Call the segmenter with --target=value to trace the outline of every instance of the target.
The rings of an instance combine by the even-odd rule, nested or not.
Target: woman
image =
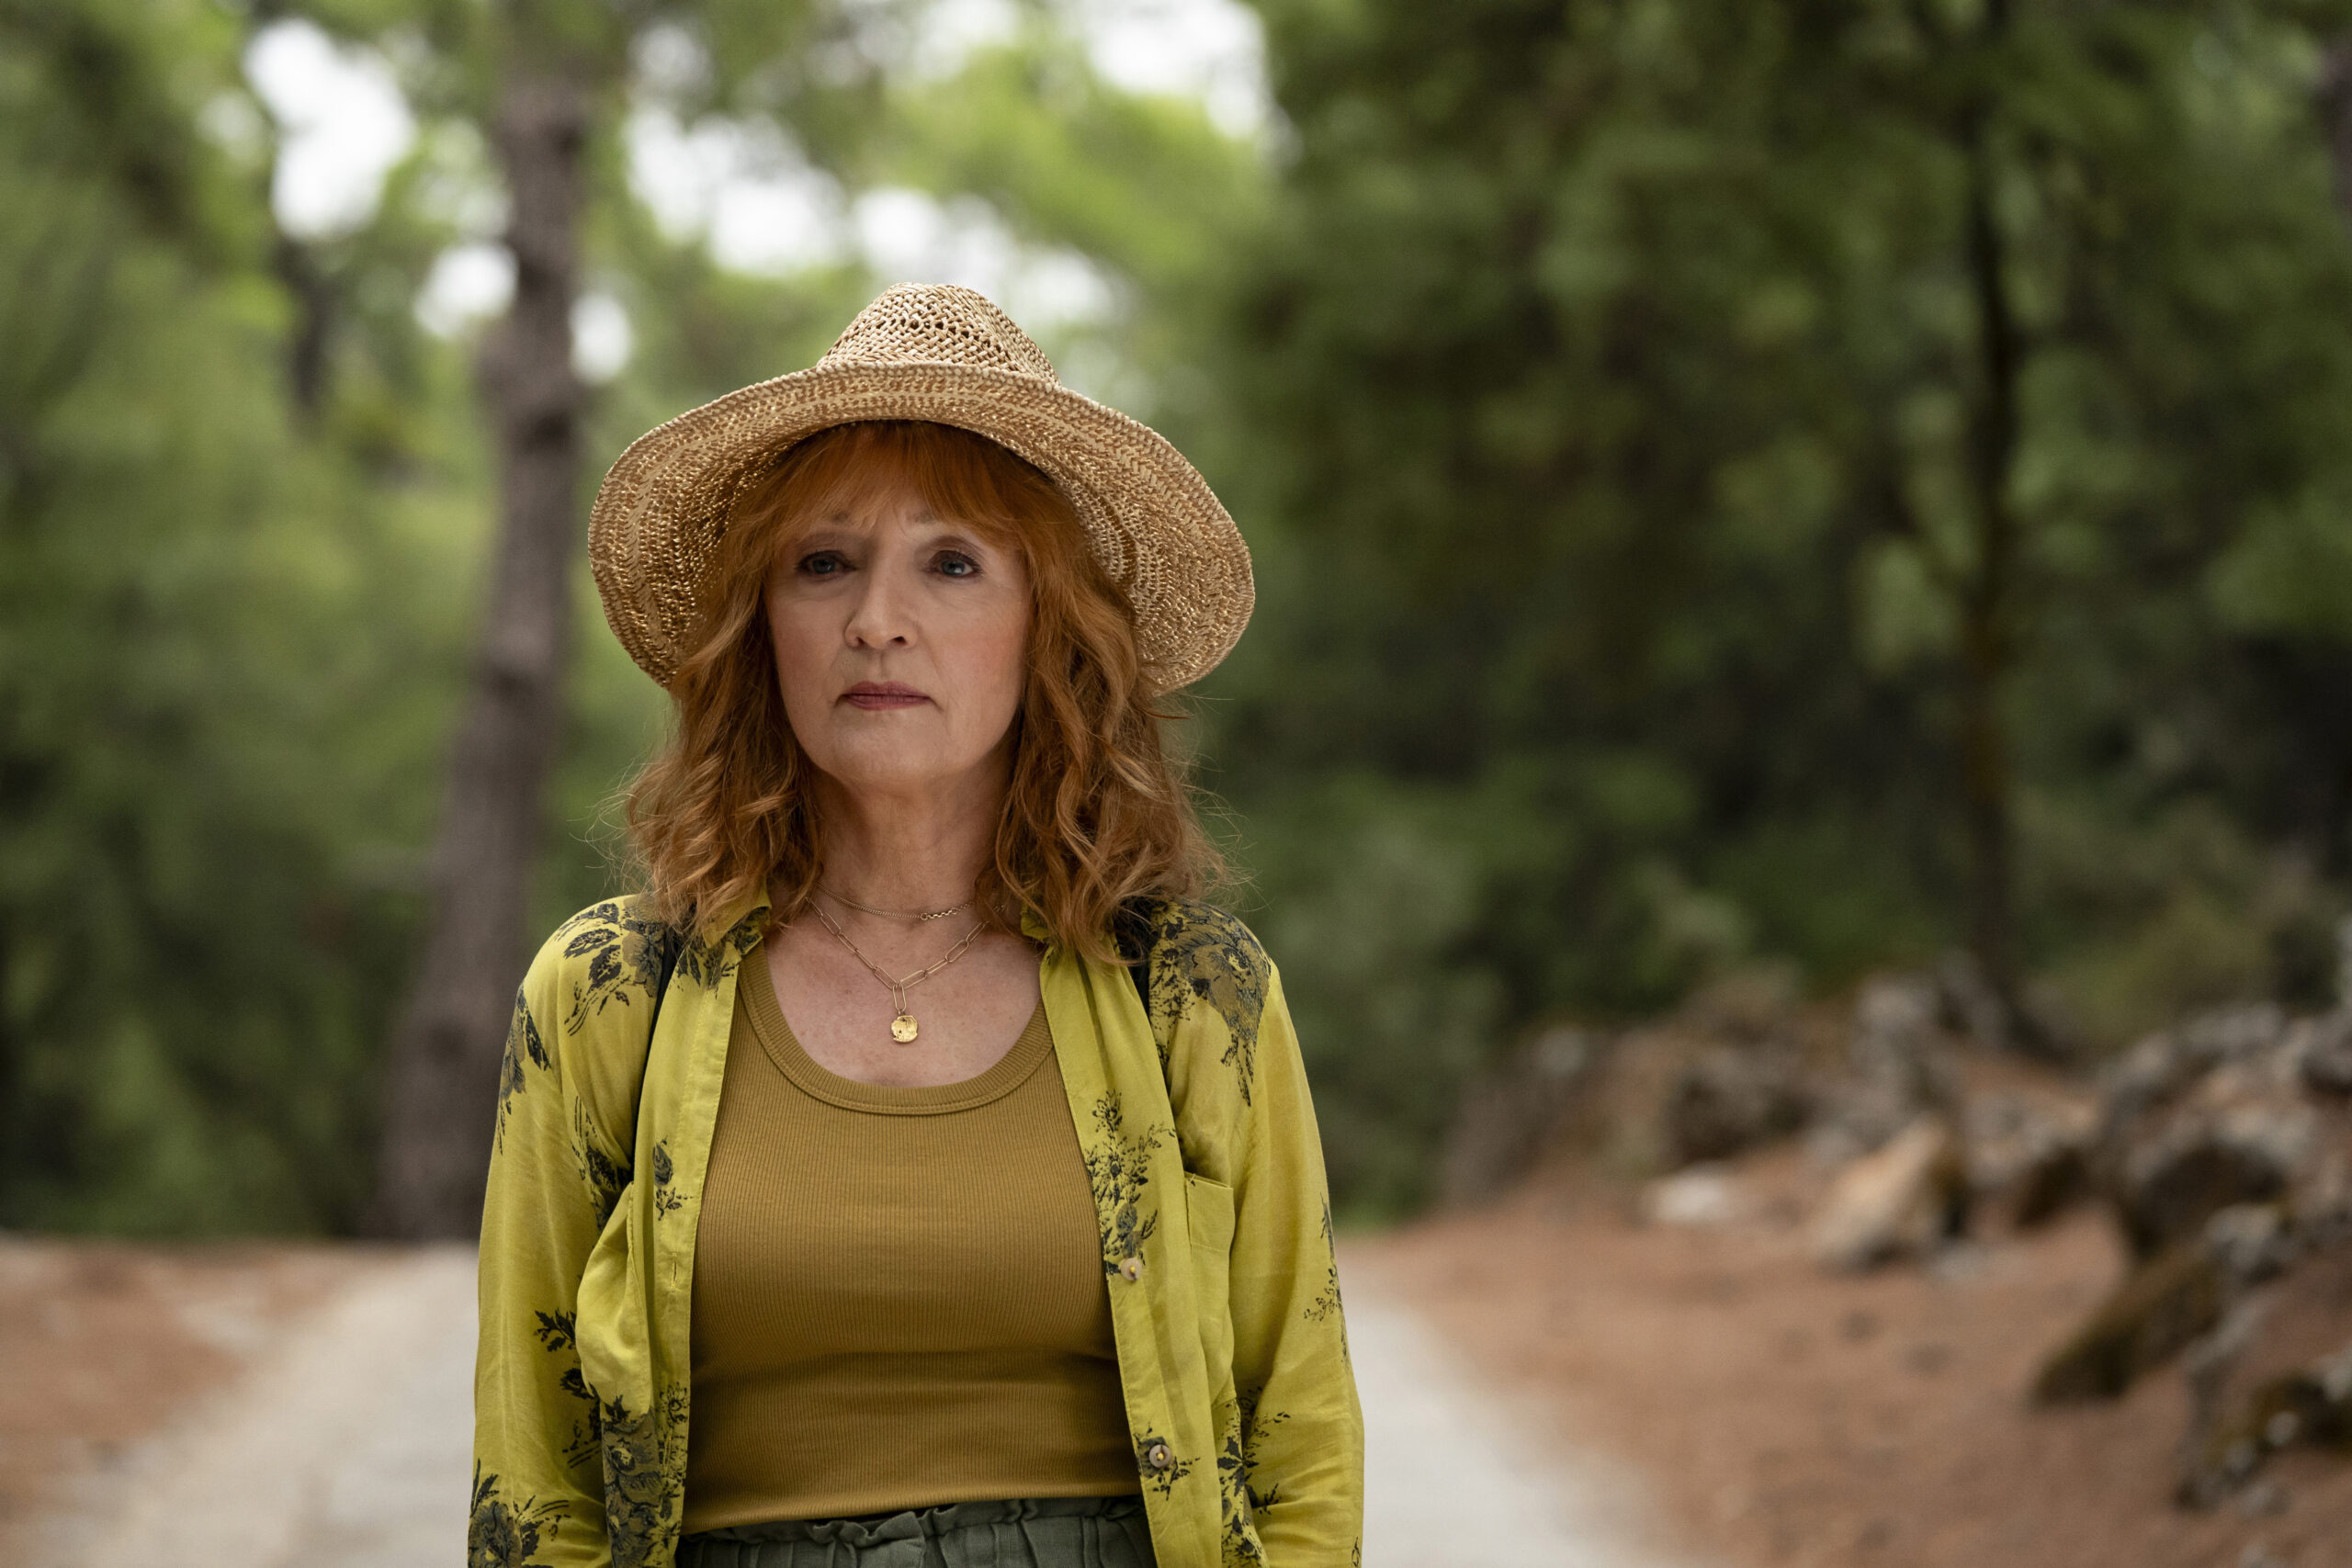
[[[1213,861],[1163,747],[1153,699],[1208,671],[1238,638],[1251,602],[1247,550],[1199,476],[1156,434],[1059,386],[1040,351],[985,299],[963,288],[899,287],[876,300],[815,368],[737,392],[640,438],[607,476],[591,520],[591,558],[615,633],[674,700],[674,736],[631,792],[631,829],[649,890],[585,910],[549,939],[522,986],[503,1072],[482,1245],[471,1563],[711,1568],[1194,1568],[1353,1563],[1361,1514],[1361,1425],[1346,1355],[1320,1154],[1299,1056],[1272,964],[1238,922],[1189,898]]]

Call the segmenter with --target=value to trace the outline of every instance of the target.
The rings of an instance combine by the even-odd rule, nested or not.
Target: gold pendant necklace
[[[918,1037],[919,1025],[905,998],[908,990],[939,973],[963,956],[984,929],[978,921],[937,963],[902,978],[894,978],[870,961],[820,907],[812,901],[808,907],[820,921],[891,994],[895,1016],[888,1026],[892,1039],[899,1044],[912,1043]]]

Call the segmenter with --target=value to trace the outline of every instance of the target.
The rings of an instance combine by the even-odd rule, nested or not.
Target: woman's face
[[[1032,601],[1025,566],[1018,551],[952,518],[938,517],[911,487],[900,482],[860,508],[820,515],[805,525],[771,576],[764,595],[777,671],[788,720],[801,747],[820,771],[854,793],[921,794],[1001,778],[1010,731],[1023,695]]]

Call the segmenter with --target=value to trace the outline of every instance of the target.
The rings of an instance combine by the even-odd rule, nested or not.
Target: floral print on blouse
[[[1347,1351],[1320,1148],[1303,1066],[1274,966],[1238,919],[1200,903],[1168,899],[1133,908],[1135,968],[1090,961],[1046,941],[1040,969],[1044,1003],[1092,1190],[1136,1472],[1160,1568],[1336,1568],[1360,1561],[1362,1426]],[[697,1212],[723,1077],[739,970],[766,919],[763,898],[712,942],[659,921],[634,897],[598,903],[562,926],[539,952],[519,992],[503,1066],[481,1244],[475,1457],[468,1568],[670,1568],[680,1536],[690,1411],[690,1304]]]

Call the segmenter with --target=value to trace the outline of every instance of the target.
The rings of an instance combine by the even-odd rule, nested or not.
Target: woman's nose
[[[909,646],[912,639],[911,608],[907,596],[891,580],[890,572],[877,569],[864,572],[858,593],[844,629],[846,639],[852,647],[876,649]]]

